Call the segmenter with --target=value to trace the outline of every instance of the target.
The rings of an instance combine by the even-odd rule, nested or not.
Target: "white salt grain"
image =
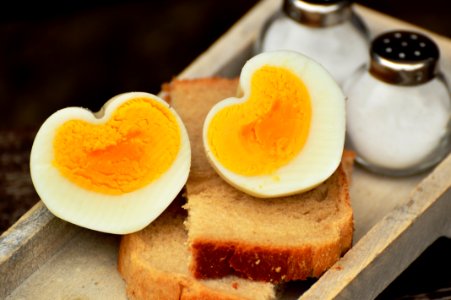
[[[370,73],[365,73],[352,83],[352,87],[347,86],[347,133],[356,151],[364,160],[373,165],[391,169],[403,169],[412,167],[425,161],[428,157],[439,145],[446,136],[450,120],[451,105],[449,99],[449,93],[445,86],[438,80],[433,80],[419,86],[409,87],[387,84],[377,80]]]

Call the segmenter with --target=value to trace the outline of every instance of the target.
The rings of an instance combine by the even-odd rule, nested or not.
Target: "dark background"
[[[161,84],[171,79],[201,53],[258,1],[250,0],[210,1],[204,0],[138,1],[102,1],[98,0],[60,1],[43,1],[2,1],[0,11],[0,128],[14,128],[41,124],[45,118],[59,108],[71,105],[76,105],[98,110],[107,99],[121,92],[136,90],[158,93]],[[362,0],[358,2],[388,14],[451,37],[451,9],[446,6],[447,0],[414,1],[410,0]]]
[[[38,200],[30,181],[28,166],[29,151],[36,130],[45,119],[56,110],[68,106],[82,106],[97,111],[106,100],[119,93],[130,91],[143,91],[158,94],[162,83],[169,81],[210,45],[258,1],[248,0],[209,1],[205,0],[139,1],[113,1],[87,0],[58,2],[42,0],[38,1],[3,1],[0,5],[0,233],[8,227]],[[451,282],[451,241],[443,237],[433,245],[379,297],[380,299],[411,298],[416,295],[426,292],[429,298],[451,297]],[[390,15],[451,38],[451,10],[447,0],[414,1],[410,0],[362,0],[357,2]],[[429,292],[440,290],[434,294]]]

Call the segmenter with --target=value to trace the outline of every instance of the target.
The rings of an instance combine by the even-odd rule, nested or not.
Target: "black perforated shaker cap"
[[[375,77],[385,82],[392,84],[409,86],[424,83],[434,78],[438,70],[439,50],[437,46],[431,39],[424,35],[416,32],[406,31],[392,31],[380,35],[374,39],[371,45],[370,53],[371,59],[369,71]]]
[[[350,18],[352,13],[351,8],[352,1],[348,0],[284,0],[283,9],[285,14],[295,21],[311,27],[323,27],[336,25]]]

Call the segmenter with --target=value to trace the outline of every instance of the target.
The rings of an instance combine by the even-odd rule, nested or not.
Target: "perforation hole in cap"
[[[388,60],[400,63],[406,63],[419,62],[430,59],[437,60],[439,56],[439,50],[435,43],[427,37],[421,34],[404,31],[394,31],[383,34],[374,40],[372,46],[372,52]]]

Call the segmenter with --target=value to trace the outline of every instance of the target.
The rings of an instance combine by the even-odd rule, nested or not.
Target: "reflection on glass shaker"
[[[352,2],[347,0],[284,0],[282,10],[271,19],[266,24],[257,45],[257,52],[262,52],[276,50],[292,50],[297,51],[315,60],[324,66],[340,84],[367,60],[369,38],[365,25],[352,10]]]
[[[344,90],[347,97],[347,144],[357,152],[357,162],[376,172],[389,175],[407,175],[417,173],[431,167],[440,161],[450,152],[451,138],[451,105],[450,90],[438,69],[439,49],[431,39],[419,33],[407,31],[391,31],[378,36],[372,43],[370,51],[371,60],[369,64],[358,70],[345,84]]]

